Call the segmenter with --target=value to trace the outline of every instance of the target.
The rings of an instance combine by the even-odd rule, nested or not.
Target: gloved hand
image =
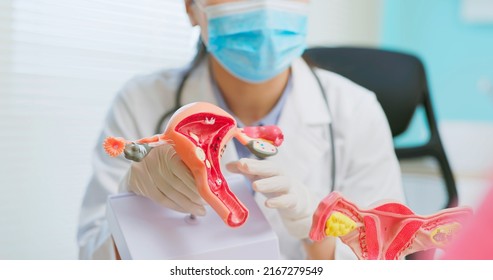
[[[300,239],[308,238],[309,231],[312,223],[312,217],[318,203],[312,196],[306,186],[294,179],[287,176],[272,162],[265,160],[259,160],[243,158],[238,161],[228,163],[226,166],[230,172],[243,174],[252,181],[252,186],[255,191],[263,194],[268,198],[265,202],[266,207],[277,209],[288,232],[293,236]]]
[[[201,198],[195,185],[195,181],[192,174],[188,168],[179,157],[172,145],[168,144],[164,144],[152,149],[146,157],[140,162],[134,162],[120,185],[120,191],[132,191],[137,194],[147,197],[164,206],[183,213],[189,213],[200,216],[205,216],[205,201]]]

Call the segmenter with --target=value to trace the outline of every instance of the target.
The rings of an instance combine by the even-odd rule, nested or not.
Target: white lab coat
[[[332,122],[334,131],[336,162],[336,189],[344,194],[346,198],[363,207],[382,199],[393,199],[403,202],[404,198],[398,162],[394,154],[391,133],[384,114],[373,93],[336,74],[318,69],[317,73],[325,89],[330,105],[330,115],[316,80],[306,63],[300,58],[292,64],[292,90],[287,99],[278,123],[284,134],[285,140],[276,156],[268,159],[278,163],[289,174],[304,182],[317,198],[317,203],[329,193],[331,178],[331,149],[328,125]],[[109,113],[101,135],[96,146],[93,164],[94,174],[88,186],[81,210],[78,235],[80,258],[114,258],[107,222],[105,218],[106,196],[117,193],[119,183],[130,166],[130,162],[122,158],[115,159],[107,156],[100,146],[106,136],[119,136],[129,139],[137,139],[155,134],[155,127],[160,117],[174,106],[175,91],[184,71],[167,70],[130,80],[118,95]],[[217,103],[212,91],[210,74],[205,60],[190,76],[184,88],[182,104],[199,101]],[[265,208],[263,195],[258,194],[255,199],[278,235],[282,255],[292,260],[304,257],[300,241],[290,237],[284,228],[276,210]],[[223,156],[222,164],[239,159],[234,146],[229,144]],[[355,258],[350,250],[341,243],[337,243],[336,258]]]

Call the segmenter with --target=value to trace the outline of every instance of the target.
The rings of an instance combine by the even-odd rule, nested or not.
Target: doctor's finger
[[[161,146],[157,148],[160,153],[154,153],[154,157],[156,157],[158,164],[155,164],[156,161],[151,161],[148,168],[156,186],[160,186],[160,189],[169,196],[168,192],[174,191],[180,193],[196,204],[204,204],[204,203],[197,190],[194,183],[194,180],[189,170],[171,146],[162,148]]]
[[[203,199],[199,194],[195,185],[196,184],[186,183],[179,177],[172,173],[165,177],[166,183],[168,185],[170,190],[166,190],[170,193],[169,196],[176,196],[179,200],[183,197],[195,204],[200,205],[206,205],[206,203]],[[173,193],[177,193],[176,195]],[[177,194],[181,194],[179,196]]]
[[[146,182],[133,180],[133,181],[129,183],[130,190],[139,195],[141,195],[149,198],[153,201],[167,208],[169,208],[179,212],[187,213],[188,211],[175,203],[168,197],[162,192],[159,189],[154,183],[152,179],[146,180]]]
[[[190,189],[179,179],[174,175],[167,178],[167,182],[163,184],[164,183],[155,183],[161,193],[167,197],[177,205],[182,208],[187,212],[201,216],[205,215],[204,202],[200,196],[191,192],[187,192],[184,190]]]
[[[267,199],[265,202],[266,207],[271,208],[281,209],[294,208],[297,204],[297,199],[298,199],[295,195],[291,194],[284,194],[279,196]]]
[[[155,195],[168,204],[167,206],[181,212],[186,212],[201,216],[205,215],[205,208],[203,207],[201,197],[188,189],[180,179],[170,172],[165,172],[165,174],[154,172],[152,178],[152,184],[159,193]],[[180,211],[179,209],[183,209],[185,211]],[[152,190],[154,188],[147,187]]]
[[[265,194],[270,193],[285,193],[289,192],[290,187],[290,183],[289,179],[283,176],[274,176],[272,177],[266,178],[255,181],[252,183],[252,187],[256,192],[265,193]]]
[[[161,192],[157,186],[153,186],[151,187],[147,187],[147,191],[149,195],[149,199],[150,198],[157,203],[167,208],[169,208],[179,212],[185,213],[189,213],[191,212],[177,204],[163,193]]]
[[[200,204],[205,205],[206,203],[200,195],[196,186],[194,177],[189,169],[179,157],[175,156],[171,159],[172,166],[171,173],[167,177],[173,187],[183,194],[188,197],[194,202]],[[177,184],[175,179],[178,179],[183,184]],[[177,186],[180,185],[180,187]]]
[[[275,167],[273,163],[266,160],[259,160],[253,159],[243,158],[237,161],[228,163],[226,166],[229,171],[235,173],[241,173],[245,175],[251,175],[265,178],[275,176],[280,174],[279,168]]]

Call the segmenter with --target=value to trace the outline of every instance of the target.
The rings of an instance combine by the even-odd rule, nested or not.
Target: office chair
[[[448,201],[444,208],[457,206],[458,196],[455,181],[440,138],[427,84],[425,69],[422,63],[417,57],[407,54],[397,52],[367,48],[340,47],[334,48],[325,48],[321,47],[306,50],[303,56],[308,63],[339,74],[374,92],[384,111],[388,120],[393,137],[399,136],[408,128],[417,106],[424,106],[428,126],[430,131],[430,138],[428,142],[422,145],[408,148],[394,148],[398,159],[406,159],[430,156],[438,161],[446,188]],[[411,254],[405,258],[409,259],[433,259],[436,250],[430,250]]]
[[[394,148],[398,159],[406,159],[430,156],[438,161],[445,184],[448,198],[447,203],[444,208],[457,206],[458,198],[455,181],[440,138],[427,84],[425,69],[422,63],[417,57],[407,54],[377,49],[344,47],[330,48],[319,47],[306,50],[304,57],[308,62],[316,66],[339,74],[374,92],[386,115],[392,132],[393,137],[400,135],[407,129],[417,107],[421,105],[425,110],[427,122],[430,132],[430,138],[428,142],[422,145],[408,148]]]

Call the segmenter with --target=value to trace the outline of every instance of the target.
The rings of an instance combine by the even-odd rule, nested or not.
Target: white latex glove
[[[255,191],[263,194],[268,198],[265,202],[266,207],[277,209],[287,230],[293,236],[300,239],[304,239],[308,237],[312,222],[312,217],[317,205],[316,201],[311,195],[306,186],[296,180],[287,176],[272,162],[265,160],[260,160],[244,158],[237,161],[228,163],[226,167],[230,172],[243,174],[249,178],[252,182],[252,187]]]
[[[168,144],[164,144],[152,149],[146,157],[140,162],[133,162],[120,187],[124,191],[131,191],[139,195],[145,196],[166,207],[184,213],[189,213],[200,216],[204,216],[206,211],[204,206],[205,202],[198,193],[193,176],[188,168],[179,157],[172,145]]]

